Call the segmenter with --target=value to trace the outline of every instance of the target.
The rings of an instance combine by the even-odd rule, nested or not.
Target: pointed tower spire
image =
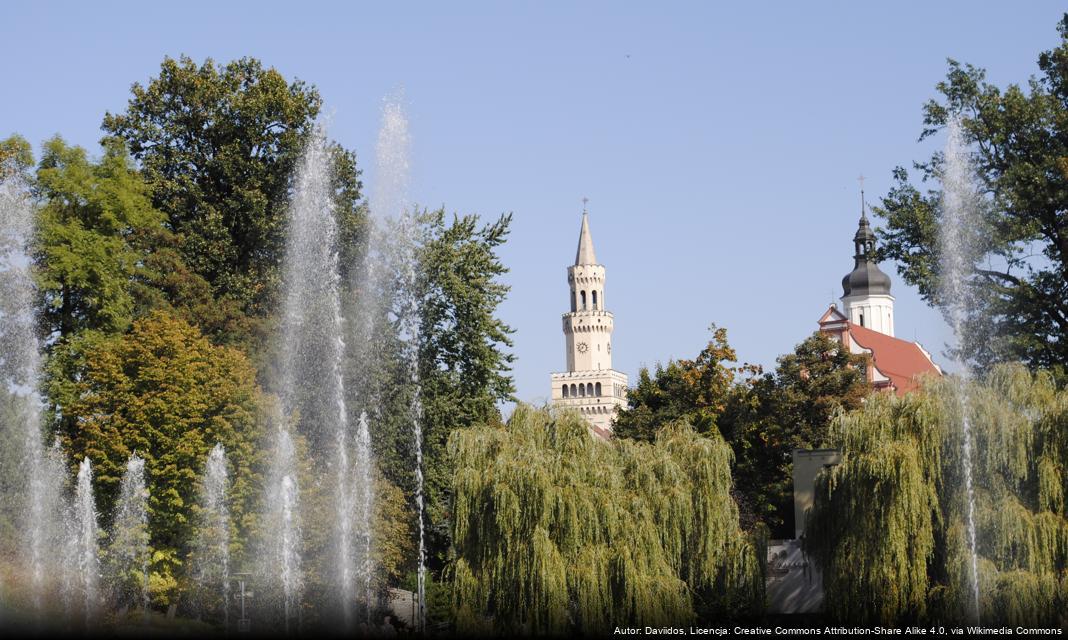
[[[842,299],[844,313],[853,323],[888,335],[893,336],[893,307],[894,299],[891,293],[891,279],[879,269],[876,259],[876,236],[866,215],[863,185],[864,177],[860,176],[858,180],[861,184],[861,214],[853,240],[854,244],[854,269],[842,279],[843,294]]]
[[[576,256],[575,265],[591,265],[598,264],[596,258],[588,222],[588,212],[586,209],[587,198],[583,199],[584,206],[582,222],[579,241]]]

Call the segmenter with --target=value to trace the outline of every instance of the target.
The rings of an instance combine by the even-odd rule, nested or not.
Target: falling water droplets
[[[967,279],[972,272],[975,252],[975,234],[977,219],[977,194],[968,150],[959,117],[952,117],[947,125],[948,135],[944,155],[942,209],[943,216],[940,231],[940,245],[942,257],[940,291],[949,314],[950,322],[959,344],[964,342],[965,320],[968,309]],[[973,435],[970,422],[968,387],[969,367],[963,361],[957,391],[961,407],[962,425],[962,459],[968,543],[970,554],[970,573],[975,621],[979,621],[980,611],[979,575],[973,475]]]

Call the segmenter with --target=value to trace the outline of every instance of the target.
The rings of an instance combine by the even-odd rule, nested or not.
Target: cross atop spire
[[[861,207],[861,216],[862,220],[866,218],[865,202],[864,195],[864,182],[867,178],[861,174],[860,174],[857,179],[860,185]]]
[[[582,198],[583,206],[583,214],[585,215],[588,213],[587,208],[587,206],[589,199],[588,197],[584,197]]]

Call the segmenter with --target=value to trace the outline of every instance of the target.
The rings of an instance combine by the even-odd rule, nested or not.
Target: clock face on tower
[[[580,342],[577,347],[579,352],[581,353],[585,353],[588,349],[588,345],[584,342]]]

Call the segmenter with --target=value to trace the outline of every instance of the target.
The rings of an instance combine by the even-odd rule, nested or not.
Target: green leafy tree
[[[49,362],[49,396],[61,406],[60,436],[75,461],[87,456],[94,463],[94,481],[101,513],[111,514],[126,460],[134,452],[145,459],[153,556],[151,584],[155,601],[164,605],[175,598],[180,569],[191,543],[198,479],[211,448],[220,441],[226,448],[231,472],[230,511],[236,534],[235,553],[241,550],[252,525],[259,488],[261,422],[258,416],[259,395],[253,368],[241,351],[213,345],[192,325],[158,311],[133,323],[129,333],[114,335],[85,332],[58,348]]]
[[[208,282],[217,298],[235,300],[246,313],[257,318],[270,313],[278,290],[291,176],[323,103],[316,89],[299,80],[288,83],[278,71],[248,57],[221,66],[208,59],[201,66],[184,56],[177,60],[165,58],[158,76],[144,86],[137,82],[125,113],[106,115],[103,125],[104,132],[125,141],[150,185],[153,204],[166,215],[169,228],[179,239],[179,250],[184,263]],[[359,212],[360,184],[354,154],[335,146],[339,217],[346,226],[342,235],[353,236],[363,219]]]
[[[453,602],[458,632],[605,635],[617,625],[680,625],[694,620],[717,621],[763,605],[760,553],[738,526],[738,511],[731,497],[731,450],[716,433],[702,436],[679,422],[659,431],[653,444],[621,439],[606,443],[589,435],[584,419],[571,411],[554,414],[519,404],[506,426],[490,425],[455,431],[448,444],[455,463],[453,482],[455,492]]]
[[[49,331],[67,339],[80,330],[123,331],[132,319],[137,305],[133,291],[135,280],[150,278],[146,260],[152,248],[150,240],[161,227],[163,216],[152,207],[145,184],[130,162],[123,146],[115,141],[107,145],[99,162],[91,162],[83,148],[70,146],[57,136],[46,143],[33,185],[42,204],[38,220],[37,245],[38,286],[45,300],[44,315]]]
[[[650,442],[655,439],[656,431],[665,424],[677,421],[687,422],[702,433],[708,433],[715,429],[717,418],[727,407],[737,376],[755,373],[760,370],[752,365],[730,366],[737,361],[737,353],[728,343],[726,329],[711,325],[712,338],[696,359],[671,361],[665,366],[658,364],[653,375],[644,367],[640,370],[637,384],[628,390],[628,406],[618,414],[614,426],[614,434],[618,437]]]
[[[28,174],[34,163],[31,145],[26,139],[18,135],[13,135],[0,141],[0,181],[15,174]]]
[[[1068,398],[1044,371],[1033,375],[1020,365],[997,365],[982,382],[961,382],[951,378],[929,381],[921,391],[899,398],[889,394],[873,394],[859,411],[841,414],[834,424],[830,443],[843,452],[842,462],[817,476],[815,504],[807,520],[805,546],[822,567],[827,611],[834,620],[889,624],[907,621],[973,621],[975,609],[971,559],[967,531],[967,499],[963,473],[963,421],[966,416],[974,439],[973,470],[979,578],[979,619],[988,626],[1065,626],[1064,603],[1068,593],[1068,511],[1064,508],[1068,480],[1063,462],[1068,454]]]
[[[750,380],[737,388],[719,421],[720,430],[735,452],[736,497],[742,510],[742,522],[747,528],[757,521],[765,522],[775,538],[791,538],[794,534],[794,514],[792,504],[792,450],[817,448],[827,445],[832,420],[838,412],[860,408],[871,390],[864,373],[864,358],[850,353],[837,340],[820,333],[815,333],[797,346],[793,352],[780,357],[775,371]]]
[[[1039,76],[1030,79],[1025,89],[1012,83],[1003,90],[987,82],[982,69],[950,59],[948,77],[936,86],[942,97],[925,104],[923,140],[943,129],[954,114],[959,114],[964,136],[973,147],[972,159],[981,191],[982,234],[975,254],[970,290],[971,305],[960,353],[979,367],[999,360],[1022,360],[1035,367],[1061,367],[1068,359],[1068,126],[1068,14],[1060,22],[1061,45],[1038,56]],[[945,308],[946,302],[939,297],[940,251],[937,234],[942,216],[940,190],[921,191],[909,181],[908,171],[900,167],[894,170],[895,185],[874,211],[886,221],[880,254],[899,262],[898,272],[931,303]],[[923,181],[940,179],[944,159],[937,153],[929,161],[915,165]]]
[[[509,371],[515,356],[509,352],[512,329],[495,315],[509,288],[499,280],[508,271],[497,256],[497,248],[506,241],[511,215],[504,215],[492,223],[481,225],[476,215],[456,216],[447,224],[444,209],[423,216],[423,238],[417,250],[419,278],[416,284],[419,308],[418,368],[423,418],[425,472],[432,551],[440,559],[449,547],[452,466],[445,451],[448,438],[455,429],[501,421],[497,403],[511,398],[515,388]]]

